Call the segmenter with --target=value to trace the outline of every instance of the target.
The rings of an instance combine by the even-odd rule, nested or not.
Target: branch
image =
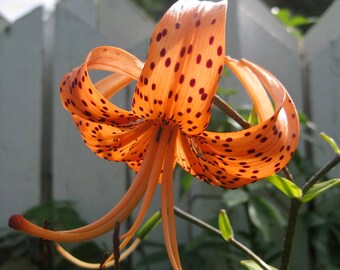
[[[230,106],[221,98],[217,95],[216,94],[214,100],[213,98],[213,103],[222,111],[228,115],[232,118],[241,126],[246,129],[250,127],[250,124],[235,110]]]
[[[188,221],[197,226],[209,231],[222,238],[223,239],[221,232],[219,230],[205,222],[191,215],[176,207],[174,207],[175,214],[181,218]],[[259,257],[248,248],[234,238],[231,238],[228,242],[235,247],[252,259],[265,270],[271,270],[270,266],[269,266]]]
[[[287,229],[284,241],[281,262],[281,266],[280,270],[287,270],[288,268],[293,241],[298,214],[302,202],[294,198],[291,203],[291,204]],[[318,171],[306,182],[302,189],[303,196],[322,176],[328,172],[340,162],[340,154],[338,154],[330,160]]]
[[[340,154],[337,154],[330,160],[318,171],[308,180],[302,188],[303,195],[317,182],[320,178],[328,172],[339,163],[340,163]]]

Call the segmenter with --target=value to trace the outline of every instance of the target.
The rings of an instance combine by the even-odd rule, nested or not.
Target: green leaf
[[[228,217],[225,210],[221,210],[219,214],[218,220],[219,230],[221,231],[223,238],[227,241],[229,241],[233,236],[233,231]]]
[[[265,179],[272,184],[286,195],[291,198],[300,198],[302,195],[302,190],[291,181],[276,174]]]
[[[222,198],[222,202],[229,209],[244,203],[248,201],[249,200],[249,196],[248,193],[241,189],[238,189],[234,190],[230,190],[223,193]]]
[[[268,200],[260,197],[254,197],[249,201],[248,210],[249,218],[255,227],[263,234],[263,239],[266,243],[270,241],[270,232],[273,227],[277,226],[283,227],[285,224],[285,220],[282,215],[279,209]]]
[[[332,148],[334,150],[335,154],[340,154],[340,150],[336,142],[333,138],[330,137],[326,134],[322,132],[320,134],[321,138],[325,140]]]
[[[74,205],[71,201],[52,201],[47,203],[39,205],[29,209],[28,211],[23,214],[26,218],[36,223],[37,224],[42,225],[45,220],[49,221],[54,230],[59,229],[71,229],[77,227],[84,226],[86,223],[80,216],[78,212],[75,210]]]
[[[253,107],[248,118],[248,123],[252,124],[250,125],[252,126],[257,124],[258,123],[257,116],[256,112],[255,107]]]
[[[264,269],[255,262],[256,261],[250,260],[242,260],[240,263],[241,265],[246,267],[247,269],[252,270],[262,270]],[[272,266],[268,266],[273,270],[278,270],[278,269]]]
[[[312,186],[300,200],[304,203],[309,202],[320,194],[332,187],[336,186],[340,186],[340,178],[335,178],[337,179],[334,179],[318,183]]]
[[[139,229],[137,233],[137,237],[138,237],[142,240],[146,239],[152,230],[160,223],[161,219],[161,215],[160,211],[157,211],[147,220],[143,226]]]

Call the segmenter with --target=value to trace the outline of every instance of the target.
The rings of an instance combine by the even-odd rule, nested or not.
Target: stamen
[[[150,205],[158,183],[164,162],[164,158],[166,153],[167,147],[167,143],[170,137],[171,131],[171,127],[165,127],[162,133],[159,141],[159,145],[157,151],[154,155],[154,161],[150,177],[149,182],[145,196],[139,212],[137,217],[132,227],[125,234],[121,236],[124,240],[121,244],[120,249],[124,248],[131,239],[138,229],[142,222]]]
[[[13,228],[41,238],[57,242],[75,242],[77,241],[91,239],[103,234],[113,229],[117,221],[122,221],[126,219],[137,205],[145,192],[148,183],[147,179],[149,178],[155,151],[157,151],[158,143],[156,139],[159,133],[159,125],[155,126],[155,131],[147,149],[143,163],[131,186],[116,206],[109,212],[105,216],[90,224],[77,229],[65,231],[52,231],[38,226],[30,222],[20,215],[14,215],[9,220],[9,226]]]
[[[63,248],[60,244],[56,243],[56,250],[66,259],[72,263],[82,268],[91,269],[103,269],[111,267],[115,265],[115,261],[113,259],[113,255],[110,256],[104,259],[105,260],[101,263],[91,263],[85,262],[75,257]],[[123,252],[122,253],[120,257],[120,261],[122,261],[125,259],[138,247],[142,240],[140,238],[136,238],[128,248]]]
[[[116,265],[116,269],[119,270],[120,270],[120,266],[119,262],[120,258],[120,250],[119,245],[120,243],[119,238],[119,234],[120,222],[117,222],[115,228],[113,236],[113,249],[114,261],[117,262]]]
[[[51,241],[47,240],[41,238],[39,241],[39,251],[40,257],[42,261],[45,265],[47,267],[51,265],[51,262],[53,255],[51,244]],[[47,220],[45,220],[43,226],[43,228],[47,228],[50,224]]]
[[[178,129],[174,129],[173,133],[172,133],[165,159],[164,166],[162,184],[162,200],[161,204],[162,210],[162,220],[163,230],[166,248],[172,265],[175,270],[180,270],[182,269],[179,257],[176,235],[176,229],[174,217],[174,212],[173,189],[172,185],[173,181],[173,168],[174,156],[177,134]]]

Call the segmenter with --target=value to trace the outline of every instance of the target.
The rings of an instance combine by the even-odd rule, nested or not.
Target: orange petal
[[[194,136],[191,140],[191,148],[195,158],[191,157],[189,167],[187,164],[185,169],[190,172],[190,166],[194,166],[195,170],[196,176],[213,184],[228,188],[236,188],[250,183],[278,172],[289,162],[293,155],[298,143],[299,131],[299,125],[298,116],[294,105],[286,90],[282,85],[275,77],[265,70],[250,62],[243,60],[237,64],[240,69],[247,69],[247,73],[252,72],[251,76],[255,76],[268,92],[275,103],[276,111],[271,117],[255,126],[248,129],[236,132],[225,133],[211,132],[207,131],[198,136]],[[257,82],[252,89],[252,84],[248,84],[248,92],[257,91]],[[179,162],[183,167],[183,162]],[[197,170],[198,166],[202,170]],[[261,110],[261,106],[257,107]]]
[[[248,94],[253,103],[253,104],[258,115],[259,122],[262,122],[272,116],[274,112],[271,102],[264,88],[259,80],[252,71],[243,64],[243,63],[233,59],[227,56],[225,63],[228,66],[241,82]]]
[[[197,134],[202,132],[207,125],[210,117],[212,102],[223,67],[224,60],[225,40],[226,6],[226,1],[217,3],[193,1],[178,1],[168,10],[156,27],[152,36],[147,59],[143,71],[137,84],[133,99],[133,111],[139,116],[145,118],[162,118],[166,121],[179,125],[182,131],[188,134]]]
[[[216,180],[214,174],[212,174],[207,166],[205,165],[206,161],[206,157],[200,152],[198,147],[194,144],[193,139],[181,134],[177,141],[176,153],[177,163],[186,171],[196,177],[210,184],[211,183],[219,186],[220,182]]]
[[[84,141],[91,150],[100,157],[108,160],[117,161],[122,161],[137,162],[139,165],[144,156],[145,150],[149,144],[151,136],[154,130],[154,123],[150,121],[145,121],[135,122],[118,127],[104,123],[98,123],[92,122],[80,117],[73,115],[73,119],[77,126],[77,127],[81,134]]]
[[[133,121],[138,118],[131,112],[127,111],[112,104],[107,98],[112,95],[134,79],[138,78],[143,65],[138,59],[126,52],[117,48],[104,46],[96,48],[90,52],[83,65],[79,66],[69,73],[65,75],[61,82],[60,91],[62,102],[65,108],[72,113],[80,117],[91,121],[118,125]],[[116,72],[120,75],[112,75],[98,82],[98,90],[90,79],[88,71],[94,69],[103,70],[111,72]]]

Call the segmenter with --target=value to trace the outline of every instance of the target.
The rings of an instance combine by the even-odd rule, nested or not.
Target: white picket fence
[[[123,164],[115,164],[100,159],[91,153],[83,143],[68,114],[61,106],[58,89],[59,81],[63,74],[81,63],[86,55],[93,47],[101,45],[112,45],[122,47],[144,60],[147,50],[148,42],[155,23],[131,3],[125,0],[103,0],[99,1],[87,0],[64,0],[47,22],[42,20],[42,9],[38,8],[12,24],[0,19],[0,88],[1,94],[0,117],[0,227],[6,227],[8,217],[14,213],[20,213],[37,204],[42,200],[47,200],[52,196],[57,200],[70,199],[74,200],[81,215],[90,221],[97,218],[107,211],[117,202],[124,192],[127,172]],[[247,58],[265,67],[278,77],[290,92],[299,110],[309,113],[319,131],[324,131],[340,142],[340,119],[338,111],[340,97],[340,0],[335,1],[322,17],[317,25],[310,30],[301,44],[274,18],[268,9],[258,0],[229,0],[227,31],[227,53],[236,58]],[[321,146],[314,153],[316,162],[320,165],[333,155],[331,149],[315,135],[315,142]],[[209,217],[211,212],[216,211],[216,205],[198,201],[194,208],[194,213],[201,217]],[[195,181],[193,193],[215,194],[218,189]],[[122,106],[128,106],[132,89],[119,96],[115,102]],[[240,93],[237,97],[231,98],[230,102],[235,105],[243,104],[247,99],[245,94]],[[179,222],[179,239],[186,239],[186,225]],[[229,88],[237,84],[231,79],[225,81]],[[184,199],[179,204],[186,210],[188,200]],[[156,198],[153,208],[157,209],[160,200]],[[333,175],[340,176],[340,169],[333,170]],[[297,262],[297,269],[305,269],[302,263]],[[155,238],[162,237],[158,231]]]

